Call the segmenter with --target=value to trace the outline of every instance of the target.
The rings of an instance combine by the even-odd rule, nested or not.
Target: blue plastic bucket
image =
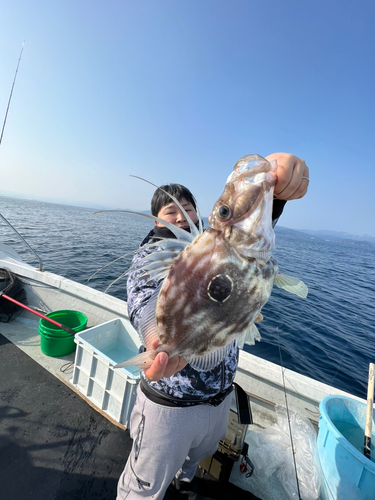
[[[320,410],[319,429],[317,442],[318,452],[323,474],[323,483],[322,500],[375,500],[375,436],[372,434],[371,460],[363,456],[363,448],[366,413],[366,404],[347,397],[339,396],[327,396],[320,403]],[[375,428],[373,420],[373,433]]]

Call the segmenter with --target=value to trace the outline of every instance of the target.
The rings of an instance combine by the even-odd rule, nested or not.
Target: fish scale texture
[[[193,368],[188,364],[185,368],[168,378],[164,378],[157,382],[147,382],[154,388],[176,398],[187,399],[194,397],[209,398],[229,388],[233,381],[237,367],[238,361],[238,348],[233,345],[229,353],[220,364],[213,369],[205,372],[199,372]],[[132,324],[137,331],[139,330],[139,323],[144,309],[151,297],[159,288],[160,281],[155,280],[147,281],[147,276],[142,276],[145,271],[137,268],[129,275],[127,286],[128,300],[127,300],[129,316]],[[174,234],[165,228],[160,229],[156,228],[149,232],[145,239],[141,242],[141,247],[152,242],[157,241],[158,237],[169,237],[174,238]],[[133,265],[154,251],[158,251],[157,247],[147,247],[136,254],[133,260]]]
[[[207,371],[198,371],[188,364],[185,368],[168,378],[163,378],[157,382],[149,382],[142,371],[141,375],[153,388],[163,392],[175,398],[188,399],[195,397],[206,399],[214,396],[230,387],[233,382],[238,364],[238,350],[234,341],[230,351],[220,364],[211,370]],[[175,238],[174,234],[168,229],[164,227],[156,227],[151,230],[140,244],[141,250],[135,254],[132,264],[136,266],[133,272],[129,274],[127,285],[127,303],[130,320],[135,329],[139,331],[140,322],[144,309],[153,294],[158,291],[161,280],[153,280],[147,281],[147,276],[143,276],[144,269],[141,263],[137,269],[136,263],[153,252],[161,250],[157,247],[151,247],[145,246],[162,238]],[[273,198],[272,226],[275,226],[283,211],[286,201]]]

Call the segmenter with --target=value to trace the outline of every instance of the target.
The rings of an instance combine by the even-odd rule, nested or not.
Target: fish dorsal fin
[[[260,333],[259,333],[258,329],[254,323],[251,323],[247,328],[243,334],[237,339],[237,343],[236,345],[241,349],[243,349],[244,345],[245,344],[250,345],[254,345],[256,341],[260,341],[261,339]]]
[[[185,241],[189,243],[193,241],[198,232],[197,228],[194,226],[195,230],[194,234],[188,232],[183,229],[176,226],[160,218],[147,214],[137,212],[128,210],[101,210],[92,214],[95,215],[101,213],[114,212],[129,213],[142,216],[161,223],[163,225],[172,231],[173,234],[181,241]]]
[[[157,329],[155,311],[158,297],[162,283],[161,283],[155,291],[147,303],[143,311],[140,322],[139,327],[138,333],[141,341],[144,346],[149,349],[155,340],[159,338],[158,336]]]
[[[201,219],[200,214],[198,209],[197,211],[199,219],[199,231],[197,228],[190,217],[180,203],[174,196],[155,184],[145,179],[138,176],[131,175],[131,177],[137,178],[155,187],[169,196],[182,212],[184,215],[189,225],[191,233],[192,234],[194,238],[203,232],[202,222]],[[196,206],[197,208],[197,205],[195,201]],[[167,224],[162,224],[165,225]]]
[[[306,298],[308,293],[308,289],[306,285],[302,281],[297,278],[290,276],[282,274],[277,274],[274,281],[274,285],[285,290],[302,298]]]
[[[161,280],[167,277],[170,268],[169,267],[165,269],[161,269],[158,271],[154,271],[148,275],[147,284],[150,280],[151,281],[157,280],[155,281]]]
[[[233,341],[224,346],[203,356],[190,356],[185,358],[188,362],[195,370],[200,371],[207,371],[212,369],[216,367],[229,353],[233,346]]]
[[[199,229],[198,227],[199,234],[202,234],[203,232],[203,224],[201,216],[198,205],[196,202],[196,210],[198,217]],[[194,197],[195,203],[196,201]]]
[[[148,282],[151,278],[153,280],[165,278],[168,275],[169,271],[175,260],[183,249],[187,246],[187,242],[182,242],[175,239],[165,240],[160,241],[161,250],[148,253],[142,258],[137,261],[127,270],[126,274],[128,274],[135,270],[136,271],[142,270],[143,272],[142,277],[148,275]],[[137,252],[142,252],[145,247],[141,247]]]

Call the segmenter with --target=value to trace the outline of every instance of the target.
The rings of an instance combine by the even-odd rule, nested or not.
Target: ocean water
[[[274,287],[270,300],[262,310],[265,319],[258,325],[263,340],[254,346],[245,348],[251,353],[308,376],[366,399],[368,368],[369,362],[375,362],[375,246],[369,243],[337,240],[328,241],[279,227],[276,231],[276,249],[273,255],[278,262],[280,272],[298,277],[305,282],[309,289],[308,297],[304,300]],[[134,251],[154,223],[142,217],[119,213],[106,213],[93,216],[94,209],[77,207],[20,199],[0,197],[0,212],[16,228],[42,260],[46,270],[56,273],[103,291],[128,269]],[[27,263],[38,266],[37,260],[4,222],[0,219],[0,241],[13,247]],[[113,284],[107,293],[126,301],[126,275]],[[99,269],[119,257],[123,258],[99,271],[88,283],[88,278]]]

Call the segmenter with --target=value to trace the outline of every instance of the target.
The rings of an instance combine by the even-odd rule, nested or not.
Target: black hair
[[[161,209],[166,205],[174,201],[166,194],[168,193],[175,197],[179,201],[184,198],[193,205],[193,206],[196,211],[196,203],[194,198],[191,192],[185,187],[179,184],[167,184],[169,185],[164,185],[157,189],[154,194],[151,201],[151,209],[152,215],[157,216]],[[164,191],[160,190],[163,189]]]

